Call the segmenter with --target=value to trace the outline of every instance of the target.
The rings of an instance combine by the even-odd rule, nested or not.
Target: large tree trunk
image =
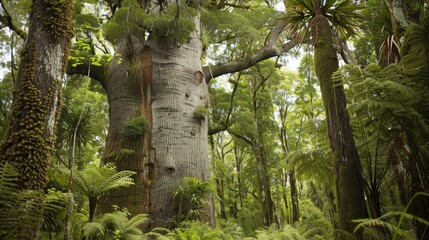
[[[176,212],[173,207],[174,197],[174,189],[180,182],[183,177],[192,176],[205,181],[209,178],[209,166],[207,132],[207,118],[203,116],[196,116],[194,113],[198,107],[209,108],[208,90],[201,67],[202,44],[199,38],[200,17],[195,17],[195,29],[187,42],[180,45],[172,39],[164,38],[151,38],[146,42],[137,37],[131,37],[124,39],[117,51],[122,54],[123,61],[120,65],[114,60],[110,66],[107,86],[108,92],[110,125],[103,162],[115,162],[119,170],[127,169],[137,172],[136,182],[135,186],[114,192],[105,199],[102,207],[106,210],[113,204],[128,208],[131,213],[135,214],[144,212],[150,214],[151,220],[149,227],[173,227]],[[127,136],[126,122],[138,116],[144,116],[148,123],[147,129],[143,134],[136,136]]]
[[[322,98],[326,114],[328,126],[328,132],[332,150],[334,155],[336,188],[338,213],[339,217],[339,228],[352,234],[356,225],[351,221],[354,219],[367,218],[367,213],[364,196],[363,186],[363,179],[361,172],[360,160],[355,145],[350,124],[349,116],[346,107],[346,99],[343,87],[341,83],[332,81],[332,75],[338,68],[338,63],[337,54],[333,46],[333,42],[331,28],[326,18],[319,12],[311,22],[311,26],[315,56],[315,71],[320,83]],[[360,232],[354,234],[360,237]]]
[[[55,138],[54,131],[59,110],[60,83],[63,77],[70,47],[70,41],[73,34],[72,27],[72,0],[60,1],[53,1],[33,0],[28,36],[21,54],[21,61],[13,98],[13,105],[8,133],[0,150],[0,162],[8,162],[17,168],[19,175],[17,181],[20,189],[42,190],[46,185],[48,180],[47,174]]]

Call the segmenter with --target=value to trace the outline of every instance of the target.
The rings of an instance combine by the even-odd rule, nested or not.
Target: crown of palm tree
[[[356,28],[361,17],[357,12],[359,8],[350,0],[286,0],[286,7],[285,28],[294,36],[300,36],[302,40],[308,39],[310,30],[310,23],[316,16],[316,11],[315,4],[319,1],[321,13],[325,16],[338,33],[341,38],[345,40],[346,39],[357,34]]]

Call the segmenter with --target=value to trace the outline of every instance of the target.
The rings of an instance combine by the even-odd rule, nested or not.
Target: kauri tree
[[[285,43],[279,43],[279,37],[283,28],[279,25],[270,26],[271,32],[266,42],[262,43],[246,58],[228,61],[212,66],[202,67],[203,50],[208,47],[202,43],[203,35],[201,25],[201,9],[206,8],[215,14],[223,14],[226,7],[233,12],[235,7],[246,13],[248,8],[227,4],[223,1],[218,2],[166,1],[148,1],[127,0],[123,1],[105,1],[110,6],[113,17],[105,24],[106,38],[117,47],[115,57],[106,67],[91,67],[91,77],[99,81],[107,93],[109,105],[109,131],[107,137],[103,163],[114,162],[119,171],[128,170],[137,172],[134,186],[123,190],[114,191],[102,204],[104,211],[110,211],[112,203],[127,208],[132,214],[147,213],[152,217],[148,227],[162,226],[167,227],[174,226],[174,217],[177,213],[173,207],[173,189],[185,177],[193,177],[206,181],[209,177],[209,164],[207,131],[207,117],[202,114],[209,106],[207,83],[211,78],[224,74],[239,71],[252,66],[258,62],[283,53],[295,46],[297,41],[293,39]],[[70,69],[70,73],[88,74],[88,69],[83,64]],[[257,3],[268,9],[267,3]]]

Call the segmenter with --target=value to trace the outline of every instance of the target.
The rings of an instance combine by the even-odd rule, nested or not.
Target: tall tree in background
[[[7,162],[16,167],[18,174],[18,186],[22,189],[42,190],[48,182],[47,174],[55,138],[54,131],[59,110],[60,102],[59,96],[60,90],[60,84],[64,74],[71,44],[70,41],[73,34],[72,23],[72,14],[73,0],[33,0],[28,34],[22,34],[21,30],[16,30],[20,36],[26,37],[25,45],[21,53],[21,60],[13,98],[13,103],[9,130],[3,144],[0,149],[0,162]]]
[[[349,116],[346,107],[346,99],[342,83],[333,81],[332,75],[339,67],[335,45],[339,42],[343,42],[346,38],[355,33],[354,29],[355,25],[354,21],[359,16],[354,12],[356,9],[350,0],[339,1],[335,0],[326,1],[316,0],[291,0],[289,7],[293,13],[286,18],[293,33],[309,37],[310,32],[306,31],[306,26],[310,26],[311,34],[311,42],[314,48],[315,73],[319,80],[328,126],[328,133],[334,158],[337,204],[339,219],[339,228],[352,234],[355,226],[351,220],[367,217],[367,213],[364,195],[364,187],[359,156],[355,146]],[[333,31],[339,38],[334,39]],[[355,234],[359,237],[359,232]]]

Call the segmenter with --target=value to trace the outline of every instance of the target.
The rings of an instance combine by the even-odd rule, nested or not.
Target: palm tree
[[[356,8],[350,0],[288,0],[288,14],[286,18],[286,27],[295,35],[299,35],[304,39],[311,39],[311,43],[314,48],[315,73],[319,80],[328,126],[328,132],[334,159],[334,171],[336,183],[337,205],[339,218],[338,227],[345,232],[352,233],[356,225],[351,220],[368,217],[364,196],[364,187],[360,161],[353,137],[348,113],[346,107],[346,99],[342,82],[333,82],[332,75],[339,67],[337,52],[334,45],[345,45],[345,39],[356,34],[355,29],[359,16],[355,12]],[[360,237],[361,233],[357,232],[355,236]]]

